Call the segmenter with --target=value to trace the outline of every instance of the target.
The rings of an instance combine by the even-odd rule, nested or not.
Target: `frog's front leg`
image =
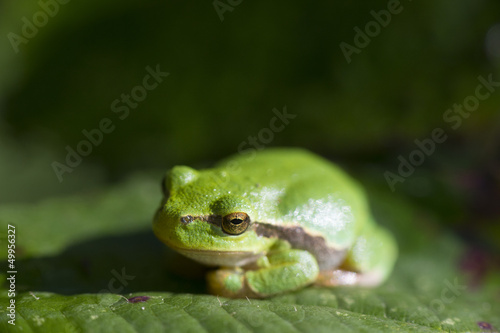
[[[312,283],[315,281],[319,273],[319,268],[316,260],[314,256],[305,250],[286,249],[272,252],[267,255],[260,258],[257,262],[257,269],[251,270],[246,270],[243,268],[222,268],[209,273],[208,278],[209,291],[213,294],[232,298],[251,297],[264,297],[283,292],[297,289]]]

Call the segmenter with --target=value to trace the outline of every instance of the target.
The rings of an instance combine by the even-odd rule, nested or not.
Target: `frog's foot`
[[[214,295],[231,298],[243,298],[245,297],[258,298],[258,295],[254,295],[253,291],[249,287],[246,281],[245,272],[242,268],[235,267],[237,268],[221,268],[208,273],[207,278],[209,292]]]
[[[335,270],[321,271],[315,283],[316,285],[323,286],[365,286],[370,287],[378,285],[385,279],[385,276],[379,272],[375,271],[364,273],[357,272],[341,269],[337,269]]]
[[[298,289],[314,282],[318,276],[319,270],[317,262],[313,255],[305,250],[290,250],[278,251],[266,256],[260,258],[257,263],[257,269],[253,270],[245,270],[242,268],[223,268],[209,273],[207,277],[209,289],[210,293],[221,296],[233,298],[238,298],[247,297],[256,298],[265,297],[284,292]]]

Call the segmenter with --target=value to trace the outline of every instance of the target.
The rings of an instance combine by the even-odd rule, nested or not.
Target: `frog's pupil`
[[[237,225],[241,224],[243,221],[244,220],[238,219],[235,219],[231,220],[231,223]]]

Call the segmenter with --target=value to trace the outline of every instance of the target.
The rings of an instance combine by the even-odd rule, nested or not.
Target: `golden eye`
[[[239,235],[246,231],[250,223],[250,218],[246,213],[242,212],[235,212],[224,216],[222,223],[222,230],[226,233],[230,235]]]

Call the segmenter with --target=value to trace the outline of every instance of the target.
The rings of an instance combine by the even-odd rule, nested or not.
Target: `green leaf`
[[[2,249],[6,249],[7,223],[16,226],[16,298],[8,296],[9,284],[4,283],[0,300],[0,332],[282,332],[497,332],[500,327],[499,272],[489,268],[478,285],[471,284],[471,274],[460,269],[458,262],[467,249],[459,240],[437,228],[432,222],[436,217],[406,202],[397,196],[375,188],[371,190],[372,205],[378,220],[396,234],[400,247],[400,254],[394,272],[385,284],[377,288],[319,288],[314,286],[264,300],[230,300],[206,294],[204,278],[205,269],[171,252],[155,238],[151,231],[151,218],[161,199],[156,175],[135,177],[122,185],[98,193],[48,200],[35,204],[0,205]],[[8,323],[10,299],[15,299],[15,326]],[[3,281],[7,281],[7,269],[0,272]],[[1,250],[6,265],[6,251]]]

